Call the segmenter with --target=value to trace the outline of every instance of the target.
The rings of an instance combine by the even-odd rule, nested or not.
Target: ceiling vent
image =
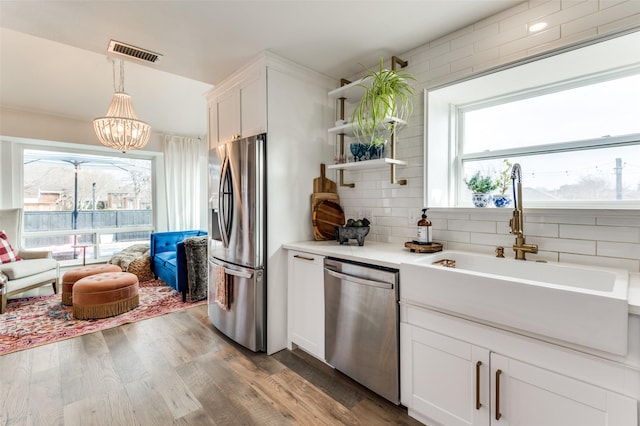
[[[134,46],[113,40],[111,40],[108,49],[108,54],[114,54],[120,57],[130,58],[145,62],[155,63],[159,61],[162,56],[161,54],[157,53]]]

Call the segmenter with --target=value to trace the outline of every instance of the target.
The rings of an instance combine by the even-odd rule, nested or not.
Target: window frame
[[[548,76],[540,76],[540,70],[546,65],[544,61],[563,62],[561,52],[568,55],[564,62],[577,60],[582,50],[602,53],[607,41],[629,43],[622,37],[631,36],[634,40],[640,38],[640,31],[636,29],[618,35],[596,40],[510,64],[445,85],[424,90],[424,165],[424,205],[435,207],[456,208],[468,208],[460,203],[464,188],[462,172],[462,162],[468,160],[508,158],[513,155],[538,154],[640,144],[640,133],[621,136],[552,143],[548,144],[475,153],[461,154],[463,141],[459,136],[463,130],[463,112],[573,88],[640,73],[640,58],[618,58],[609,62],[611,66],[605,67],[601,65],[571,76],[563,72],[550,72]],[[611,200],[589,202],[567,201],[556,201],[551,203],[535,202],[527,204],[536,208],[591,209],[640,209],[640,200],[616,200],[613,206]],[[497,83],[503,74],[509,78],[505,88],[490,90],[482,80]],[[534,77],[532,83],[519,85],[513,82],[520,71]],[[484,84],[480,95],[471,96],[465,93],[465,87],[477,87]],[[445,139],[448,146],[443,147]],[[576,61],[582,65],[584,61]]]
[[[150,161],[151,170],[152,224],[148,226],[144,225],[118,228],[99,228],[70,230],[36,231],[30,232],[22,231],[22,238],[49,236],[68,235],[91,235],[94,242],[93,256],[89,257],[87,252],[86,263],[103,261],[111,256],[110,254],[100,256],[100,235],[108,234],[134,232],[155,231],[157,227],[158,213],[157,209],[161,202],[158,198],[158,180],[163,179],[162,168],[158,166],[159,153],[147,151],[138,151],[134,152],[127,152],[126,157]],[[82,154],[113,157],[125,157],[121,152],[101,147],[62,143],[28,140],[30,141],[14,141],[16,148],[14,160],[16,169],[13,182],[14,190],[20,201],[20,206],[24,207],[24,156],[26,150],[48,151],[75,154]],[[83,264],[82,249],[77,259],[59,261],[64,266]]]

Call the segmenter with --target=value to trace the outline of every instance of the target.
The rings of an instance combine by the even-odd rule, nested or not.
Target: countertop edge
[[[354,243],[342,245],[333,240],[329,241],[300,241],[283,244],[283,248],[289,250],[296,250],[323,256],[333,256],[348,260],[357,261],[392,268],[399,268],[402,263],[411,262],[425,256],[431,256],[438,253],[414,253],[405,248],[392,243],[371,242],[367,241],[362,247]],[[640,273],[629,273],[628,312],[633,315],[640,315]]]

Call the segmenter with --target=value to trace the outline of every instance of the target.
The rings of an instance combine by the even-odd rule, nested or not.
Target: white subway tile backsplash
[[[472,55],[474,51],[473,45],[466,45],[468,46],[463,46],[456,49],[453,49],[448,53],[431,59],[431,67],[438,68],[447,65],[447,66],[452,62],[459,60],[459,59],[468,57]]]
[[[441,78],[449,78],[450,68],[450,64],[447,63],[438,67],[433,67],[430,69],[429,78],[431,80]]]
[[[462,58],[451,63],[451,71],[454,72],[466,70],[473,69],[473,67],[479,63],[485,63],[491,61],[496,61],[500,59],[500,47],[496,47],[491,49],[487,49],[479,52],[474,52],[473,55]]]
[[[406,226],[406,221],[404,217],[384,217],[380,218],[376,218],[376,226],[398,227],[405,226]]]
[[[355,189],[340,187],[339,193],[343,207],[355,217],[366,211],[371,212],[372,228],[367,240],[397,243],[399,247],[416,236],[416,227],[423,205],[424,120],[423,89],[449,83],[481,71],[592,38],[599,34],[611,34],[628,28],[640,26],[640,0],[539,0],[530,0],[432,41],[426,40],[424,44],[398,56],[410,62],[408,70],[419,80],[414,99],[414,113],[399,135],[396,157],[408,161],[409,166],[397,168],[397,177],[409,179],[406,187],[389,183],[389,168],[345,172],[345,181],[356,183]],[[636,272],[640,272],[640,213],[608,210],[526,209],[525,214],[525,233],[528,243],[539,244],[539,254],[527,255],[528,259],[570,262],[623,268]],[[512,245],[515,237],[508,232],[511,209],[466,209],[431,209],[428,214],[433,224],[433,239],[449,249],[480,252],[492,255],[497,245],[505,246],[505,257],[513,257]],[[526,26],[538,20],[545,20],[549,25],[545,32],[530,34]],[[337,182],[337,172],[333,179]]]
[[[571,225],[564,224],[560,226],[560,238],[585,239],[603,241],[626,242],[631,242],[636,243],[640,242],[640,228],[601,226],[593,226]]]
[[[448,230],[459,231],[465,231],[485,233],[496,233],[496,221],[480,221],[458,220],[448,220]]]
[[[447,241],[469,243],[470,241],[470,236],[468,232],[443,230],[434,229],[432,238],[436,241],[440,241],[444,240]]]
[[[538,244],[539,250],[560,252],[591,255],[596,255],[596,241],[575,239],[559,238],[533,237],[527,239],[527,243]]]
[[[553,237],[559,237],[559,224],[534,223],[525,223],[526,235],[530,236]]]
[[[433,58],[444,55],[450,52],[451,47],[449,42],[439,44],[435,44],[431,43],[429,49],[424,53],[424,58],[430,62]]]
[[[486,220],[497,221],[503,223],[507,225],[512,216],[512,209],[506,208],[469,208],[469,218],[472,220],[476,220],[481,221]]]
[[[640,214],[635,216],[600,216],[596,218],[597,225],[623,226],[636,227],[640,227]]]
[[[626,28],[633,28],[638,26],[638,21],[640,20],[640,16],[638,16],[638,13],[636,13],[620,19],[607,24],[599,25],[597,31],[598,29],[598,34],[607,34]]]
[[[561,5],[560,1],[548,1],[538,4],[529,1],[530,8],[527,10],[500,21],[500,27],[501,31],[529,23],[533,21],[540,20],[545,17],[554,13],[560,11]]]
[[[628,2],[625,0],[600,0],[599,3],[600,9],[602,10],[615,6]]]
[[[550,215],[544,214],[530,213],[525,215],[525,223],[530,222],[549,223],[553,223],[564,224],[562,223],[571,224],[595,225],[596,221],[595,217],[591,216],[571,215],[572,214],[562,215]]]
[[[438,219],[447,220],[470,220],[470,214],[463,211],[457,212],[445,211],[441,211],[430,209],[429,214],[432,220],[440,220]]]
[[[479,244],[491,246],[495,249],[496,246],[511,247],[514,241],[514,237],[510,235],[481,233],[471,232],[469,236],[469,242],[475,244]]]
[[[537,46],[532,48],[527,51],[528,55],[536,55],[547,52],[551,50],[560,48],[565,46],[569,44],[581,42],[592,38],[597,35],[597,29],[593,28],[582,32],[576,33],[566,36],[562,32],[561,28],[561,38],[559,39],[541,46]]]
[[[500,52],[501,56],[506,56],[529,50],[530,49],[537,46],[543,46],[555,40],[560,39],[560,27],[552,27],[550,29],[531,34],[526,37],[516,40],[512,42],[503,44],[500,48]]]
[[[576,32],[580,32],[588,29],[608,24],[616,21],[625,19],[636,14],[640,14],[640,1],[632,0],[617,4],[611,7],[607,7],[584,17],[563,24],[562,29],[563,33],[568,35]],[[602,5],[604,2],[598,2]]]
[[[584,17],[598,11],[598,3],[594,1],[585,1],[583,2],[579,2],[567,7],[567,5],[563,5],[562,9],[557,12],[544,17],[542,20],[548,24],[548,27],[555,27],[567,22]]]
[[[499,23],[513,16],[521,13],[525,13],[529,8],[529,3],[525,1],[511,8],[493,15],[482,20],[474,24],[476,31],[482,28],[487,25],[495,23]]]
[[[560,253],[559,261],[562,262],[579,264],[593,266],[616,268],[627,270],[631,272],[640,272],[640,261],[636,260],[624,259],[610,257],[592,256],[588,256],[566,253]]]
[[[519,25],[505,30],[501,30],[498,34],[480,39],[473,45],[477,52],[501,46],[507,43],[526,37],[528,33],[526,23],[523,23]]]
[[[630,259],[640,259],[640,244],[616,242],[598,241],[597,244],[597,255],[600,256],[614,257]]]

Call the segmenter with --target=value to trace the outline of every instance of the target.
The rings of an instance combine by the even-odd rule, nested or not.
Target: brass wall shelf
[[[392,184],[407,185],[407,179],[396,180],[396,166],[405,166],[407,162],[395,159],[396,151],[396,142],[397,138],[396,133],[398,128],[407,124],[406,121],[391,116],[386,123],[396,123],[392,128],[389,142],[390,158],[377,159],[358,162],[342,163],[328,166],[329,169],[335,169],[339,170],[339,186],[355,188],[355,183],[344,183],[344,170],[353,170],[371,168],[386,166],[390,166],[390,180]],[[353,82],[343,79],[340,82],[341,87],[333,90],[328,93],[328,97],[336,99],[339,107],[338,119],[345,121],[345,102],[352,104],[358,102],[364,93],[364,89],[363,85],[367,85],[367,77]],[[327,132],[338,135],[339,145],[339,152],[345,157],[345,137],[354,137],[353,123],[347,123],[330,128]],[[395,56],[391,58],[392,70],[395,70],[398,64],[403,68],[408,66],[408,61],[404,61]]]
[[[349,137],[354,137],[355,133],[352,122],[350,122],[345,124],[333,127],[328,129],[328,132],[334,134],[342,134]],[[408,123],[407,122],[396,117],[389,117],[384,123],[396,123],[396,128],[404,126]],[[379,128],[382,129],[384,128],[384,124],[380,124]]]
[[[390,165],[406,166],[407,162],[406,161],[388,158],[384,158],[380,159],[377,159],[361,161],[344,163],[336,164],[327,166],[328,169],[347,170],[369,169],[374,168],[384,167]]]

